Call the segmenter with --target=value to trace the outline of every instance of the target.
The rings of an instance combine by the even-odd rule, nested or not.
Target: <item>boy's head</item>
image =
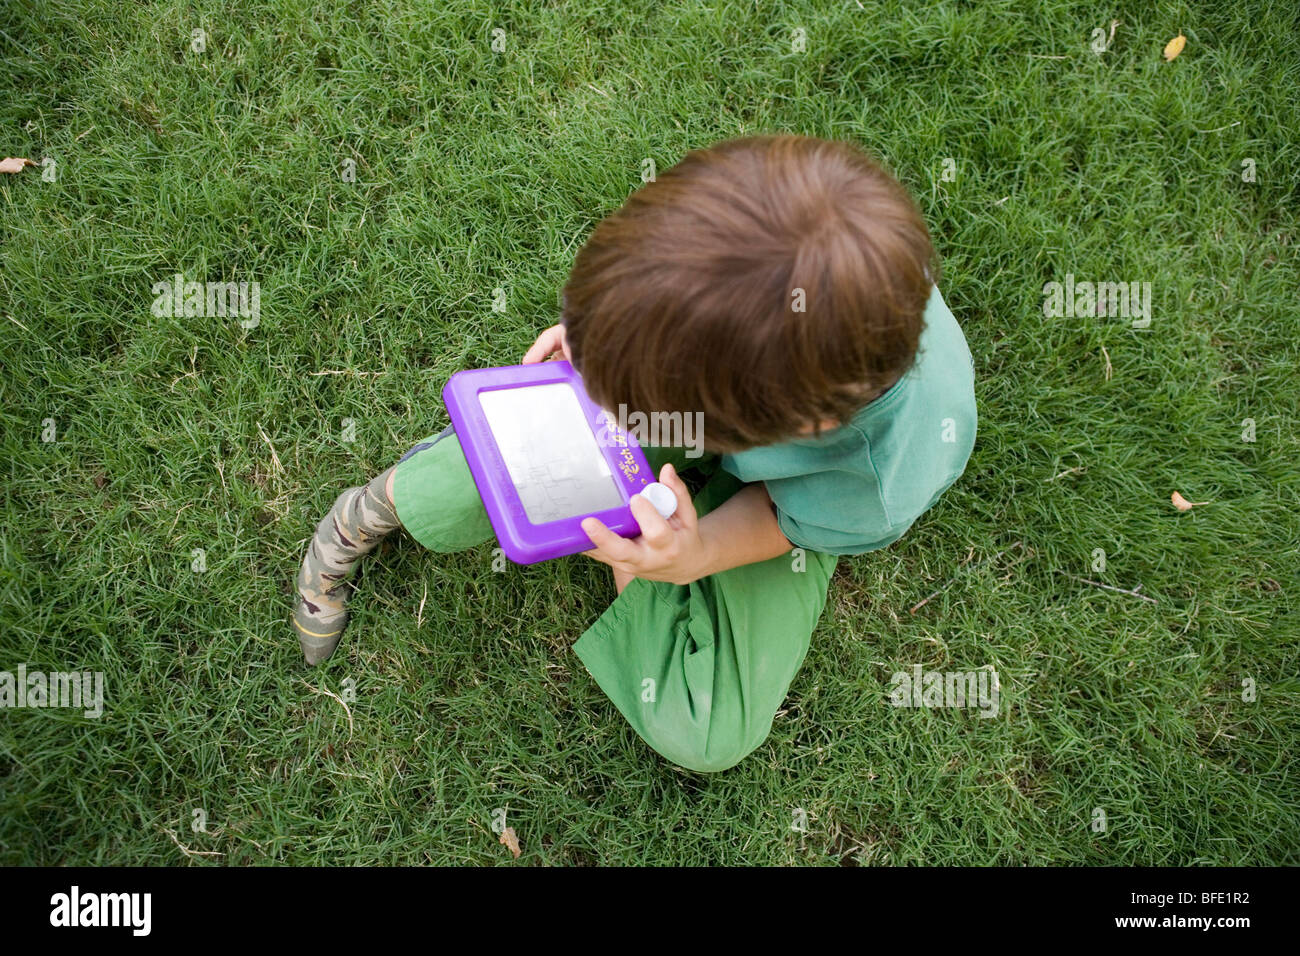
[[[703,445],[722,454],[787,440],[824,421],[845,421],[899,378],[914,361],[932,276],[938,281],[938,263],[924,221],[907,191],[875,162],[848,144],[795,136],[766,136],[728,141],[690,153],[601,222],[580,251],[564,291],[564,323],[568,348],[592,398],[609,410],[703,413]]]

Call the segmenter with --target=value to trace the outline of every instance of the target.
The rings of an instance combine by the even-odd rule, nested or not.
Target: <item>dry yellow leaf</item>
[[[1211,502],[1190,502],[1183,497],[1179,492],[1176,491],[1171,494],[1171,501],[1175,507],[1180,511],[1187,511],[1197,506],[1208,504]]]
[[[7,173],[14,174],[20,172],[24,167],[38,165],[33,161],[26,158],[19,158],[10,157],[0,160],[0,173]]]
[[[521,854],[521,850],[519,842],[513,827],[505,827],[500,836],[499,843],[507,846],[512,854],[513,858],[518,859]]]
[[[1186,44],[1186,37],[1181,33],[1169,41],[1164,50],[1164,57],[1166,61],[1170,61],[1178,56],[1183,50]]]

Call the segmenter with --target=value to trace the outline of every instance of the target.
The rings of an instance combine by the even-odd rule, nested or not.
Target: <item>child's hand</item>
[[[547,359],[556,357],[557,353],[563,353],[564,359],[569,360],[569,354],[565,337],[565,330],[563,324],[558,324],[543,331],[523,357],[521,364],[533,364]]]
[[[585,518],[581,526],[597,548],[582,553],[627,575],[682,585],[690,583],[703,576],[707,563],[706,548],[698,530],[697,515],[688,490],[670,464],[664,464],[658,481],[673,490],[678,502],[677,512],[665,521],[652,504],[641,495],[633,495],[630,504],[642,532],[637,538],[627,539],[611,531],[596,518]]]

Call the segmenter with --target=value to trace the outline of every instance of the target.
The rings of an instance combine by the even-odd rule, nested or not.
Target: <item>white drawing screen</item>
[[[484,390],[478,393],[480,404],[530,523],[537,524],[588,514],[620,506],[624,502],[618,486],[586,420],[576,394],[568,384],[559,382],[530,386]]]

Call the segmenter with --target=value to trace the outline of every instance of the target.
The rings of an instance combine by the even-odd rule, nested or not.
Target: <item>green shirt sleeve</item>
[[[963,333],[935,287],[927,307],[920,348],[914,365],[889,391],[859,411],[849,423],[815,438],[802,438],[722,457],[722,467],[746,482],[763,481],[774,503],[781,532],[797,547],[838,555],[860,554],[885,547],[899,539],[962,474],[974,446],[977,421],[973,364]]]

